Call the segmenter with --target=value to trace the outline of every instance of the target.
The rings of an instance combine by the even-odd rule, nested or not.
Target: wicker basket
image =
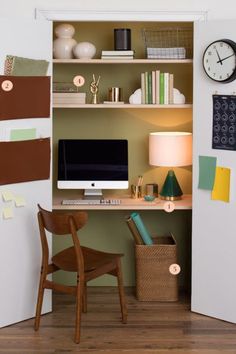
[[[177,248],[175,240],[172,234],[169,235],[153,237],[154,245],[135,245],[136,271],[136,295],[138,300],[143,301],[178,301],[178,281],[177,276],[170,273],[169,266],[177,262]]]

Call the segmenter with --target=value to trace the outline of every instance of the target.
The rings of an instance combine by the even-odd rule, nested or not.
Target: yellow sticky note
[[[17,195],[19,196],[15,196],[14,198],[16,207],[21,207],[26,205],[26,202],[23,196]]]
[[[228,168],[220,167],[216,167],[215,181],[214,184],[211,196],[213,200],[220,200],[225,202],[229,202],[230,188],[230,169]]]
[[[11,207],[7,207],[3,208],[3,213],[2,211],[3,217],[4,219],[8,219],[13,218],[13,211]]]
[[[11,201],[15,198],[14,197],[13,193],[9,190],[3,190],[2,193],[3,200],[6,202]]]

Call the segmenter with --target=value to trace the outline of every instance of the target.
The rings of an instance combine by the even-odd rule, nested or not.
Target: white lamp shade
[[[192,134],[187,132],[155,132],[149,134],[149,165],[160,166],[172,167],[179,166],[187,166],[192,164]]]

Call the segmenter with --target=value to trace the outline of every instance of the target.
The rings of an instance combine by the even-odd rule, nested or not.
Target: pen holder
[[[142,197],[142,186],[136,185],[131,185],[131,197],[135,199],[137,199]]]

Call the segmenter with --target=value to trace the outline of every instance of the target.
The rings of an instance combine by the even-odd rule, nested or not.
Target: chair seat
[[[114,268],[116,264],[116,259],[122,257],[122,254],[116,254],[99,251],[89,248],[81,246],[81,249],[83,253],[84,261],[85,272],[89,272],[94,270],[102,266],[111,263],[114,259]],[[77,272],[78,268],[77,266],[75,248],[72,246],[58,253],[52,257],[52,262],[59,268],[65,271]]]

